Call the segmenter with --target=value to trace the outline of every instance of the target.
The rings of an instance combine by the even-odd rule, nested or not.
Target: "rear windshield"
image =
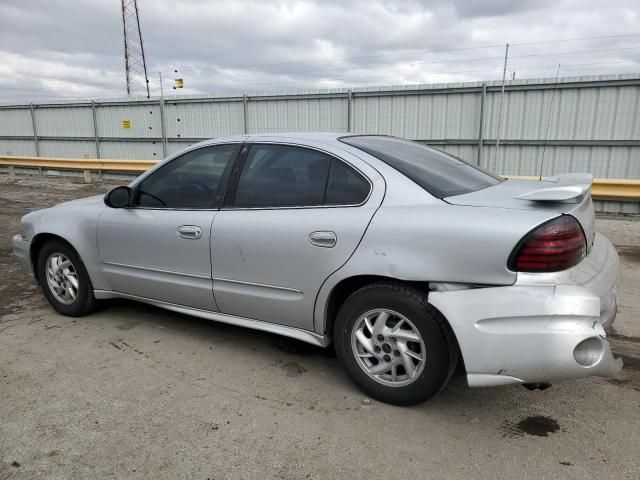
[[[380,136],[346,136],[339,140],[359,149],[383,161],[409,178],[436,197],[441,198],[463,194],[483,189],[501,182],[503,179],[470,164],[458,158],[418,143],[394,137]]]

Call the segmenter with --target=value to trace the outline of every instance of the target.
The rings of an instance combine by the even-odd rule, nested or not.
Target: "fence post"
[[[91,103],[93,123],[94,137],[96,154],[96,158],[100,160],[100,155],[99,140],[97,123],[96,110],[95,101],[92,100]]]
[[[481,165],[483,145],[484,140],[483,136],[484,134],[483,130],[484,122],[484,112],[486,96],[486,83],[482,84],[481,98],[479,120],[478,146],[477,165],[479,166]]]
[[[347,132],[352,132],[353,130],[353,93],[351,89],[348,90],[347,101],[348,99],[347,106]]]
[[[32,124],[33,134],[35,147],[36,155],[38,158],[40,156],[40,152],[38,136],[36,120],[35,114],[34,107],[33,103],[30,103],[30,108]]]
[[[167,158],[167,142],[166,129],[165,118],[164,99],[162,95],[159,100],[160,112],[161,130],[162,142],[162,146],[163,158]]]
[[[248,98],[246,94],[243,94],[243,126],[244,134],[248,134]]]

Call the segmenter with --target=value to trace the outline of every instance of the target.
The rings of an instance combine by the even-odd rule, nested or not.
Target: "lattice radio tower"
[[[137,0],[121,0],[123,28],[124,36],[124,47],[127,93],[130,96],[141,96],[145,95],[149,99],[149,81],[147,75],[146,63],[138,9]]]

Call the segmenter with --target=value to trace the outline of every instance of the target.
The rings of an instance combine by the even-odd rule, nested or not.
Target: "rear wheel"
[[[50,305],[59,313],[69,316],[82,316],[91,313],[95,307],[95,300],[91,283],[83,263],[73,248],[64,242],[57,240],[50,240],[43,245],[39,252],[37,261],[38,277],[44,294]]]
[[[413,405],[427,400],[440,391],[451,377],[457,363],[458,353],[456,342],[445,319],[427,300],[426,292],[400,283],[385,282],[368,285],[352,294],[341,306],[334,327],[334,340],[338,358],[349,375],[358,386],[373,398],[396,405]]]

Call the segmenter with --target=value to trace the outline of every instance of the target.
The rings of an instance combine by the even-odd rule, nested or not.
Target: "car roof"
[[[302,142],[306,141],[310,142],[337,143],[339,138],[350,135],[349,133],[323,132],[270,132],[268,133],[262,133],[244,134],[220,137],[216,137],[197,143],[200,147],[208,144],[215,143],[254,141],[276,140],[281,141],[285,140],[290,140],[298,142]]]
[[[315,141],[319,140],[323,141],[332,140],[336,140],[346,134],[344,133],[322,132],[275,132],[273,133],[256,133],[247,135],[248,141],[263,139],[273,139],[277,138],[280,139],[289,138],[297,140],[304,140]]]

